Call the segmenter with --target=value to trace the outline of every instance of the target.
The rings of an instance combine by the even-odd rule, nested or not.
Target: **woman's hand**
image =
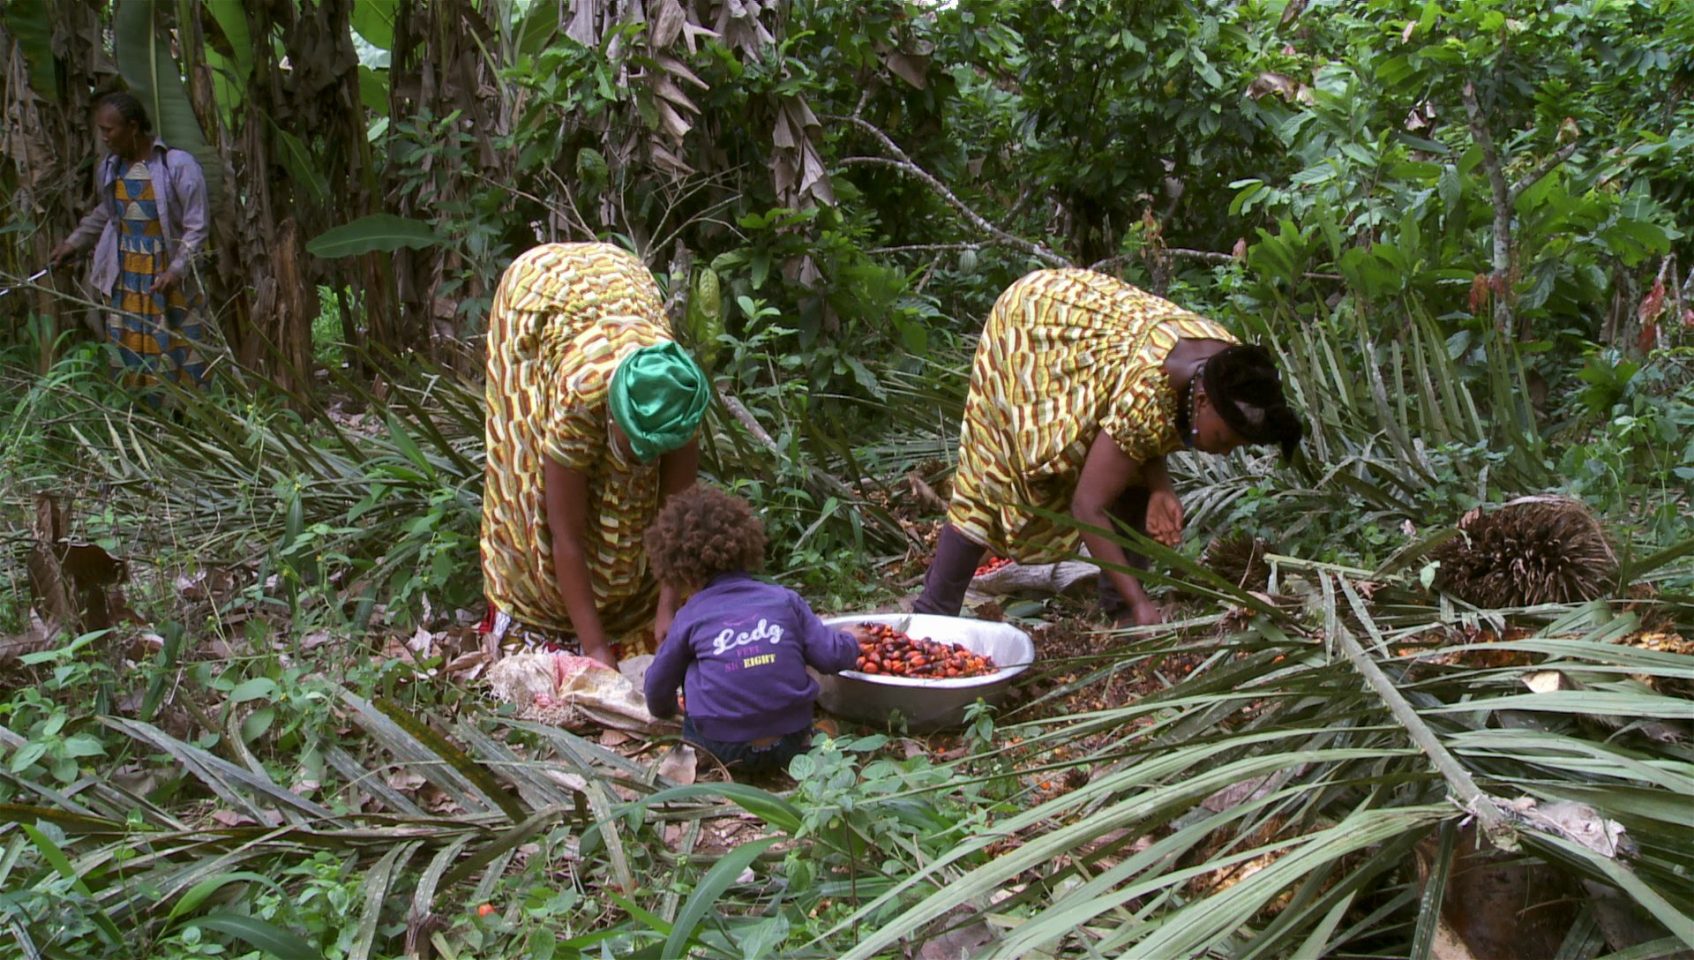
[[[57,268],[61,263],[75,254],[77,250],[67,241],[62,241],[53,248],[49,255],[49,267]]]
[[[1162,545],[1174,548],[1180,545],[1183,531],[1183,510],[1179,499],[1172,490],[1155,488],[1150,491],[1146,515],[1146,530],[1149,537]]]
[[[612,669],[617,669],[617,658],[611,647],[603,641],[591,641],[584,640],[581,645],[583,655],[599,662]]]
[[[615,666],[616,660],[601,621],[592,588],[584,547],[588,500],[586,475],[547,457],[544,464],[544,504],[547,528],[552,538],[553,572],[559,593],[583,654],[609,666]]]
[[[174,270],[169,269],[157,275],[151,287],[151,293],[169,293],[180,280]]]
[[[1132,605],[1131,612],[1135,626],[1152,626],[1164,622],[1163,612],[1158,605],[1149,600],[1145,600]]]

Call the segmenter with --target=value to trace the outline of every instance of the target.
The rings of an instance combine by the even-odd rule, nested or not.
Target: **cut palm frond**
[[[1497,842],[1520,849],[1556,868],[1624,892],[1673,936],[1690,936],[1694,905],[1681,881],[1694,859],[1676,840],[1690,823],[1682,801],[1694,788],[1694,756],[1641,735],[1619,737],[1585,719],[1593,711],[1694,721],[1694,706],[1629,678],[1683,679],[1694,670],[1694,658],[1626,645],[1639,623],[1584,607],[1542,605],[1513,614],[1543,624],[1522,639],[1473,645],[1512,649],[1534,661],[1532,668],[1435,666],[1428,637],[1448,635],[1444,612],[1401,581],[1373,584],[1371,600],[1338,569],[1306,564],[1320,587],[1305,619],[1256,618],[1240,632],[1184,640],[1156,632],[1129,640],[1108,670],[1163,656],[1178,642],[1204,656],[1200,667],[1159,694],[1114,710],[1005,728],[1024,756],[1069,747],[1077,758],[1028,770],[1031,777],[1052,778],[1077,766],[1089,771],[1086,784],[1017,814],[998,816],[982,834],[892,886],[813,942],[878,921],[845,956],[870,958],[891,949],[913,931],[962,909],[986,912],[991,926],[1007,931],[983,956],[1164,955],[1250,957],[1404,951],[1413,928],[1430,928],[1441,898],[1418,905],[1409,853],[1437,825],[1480,813]],[[1632,859],[1595,853],[1533,814],[1534,801],[1587,803],[1597,817],[1620,824],[1642,854]],[[1524,680],[1533,671],[1555,671],[1583,689],[1538,694]],[[1365,903],[1385,905],[1351,924],[1344,920]]]

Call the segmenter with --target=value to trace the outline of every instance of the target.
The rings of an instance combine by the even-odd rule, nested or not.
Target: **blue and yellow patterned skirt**
[[[192,388],[203,385],[207,369],[198,348],[204,332],[195,301],[189,297],[190,278],[181,278],[168,293],[151,292],[157,276],[168,269],[169,259],[155,200],[155,189],[145,162],[138,162],[114,182],[114,206],[118,231],[119,273],[106,322],[107,336],[114,348],[113,373],[123,387],[148,392],[164,381]],[[159,402],[154,394],[149,401]]]

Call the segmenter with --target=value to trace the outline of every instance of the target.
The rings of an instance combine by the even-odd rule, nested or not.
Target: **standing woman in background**
[[[207,194],[202,168],[191,153],[171,148],[155,135],[144,107],[134,96],[121,92],[104,95],[95,105],[94,122],[108,153],[94,168],[99,203],[49,255],[53,266],[94,244],[90,282],[111,308],[105,319],[106,337],[114,349],[113,371],[123,386],[143,391],[154,406],[162,402],[158,394],[147,389],[167,380],[189,388],[203,385],[207,371],[199,347],[203,332],[200,304],[189,273],[207,237]]]

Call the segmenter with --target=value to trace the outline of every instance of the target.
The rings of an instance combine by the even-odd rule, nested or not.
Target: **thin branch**
[[[1184,248],[1167,248],[1156,251],[1161,255],[1198,260],[1211,263],[1223,264],[1243,262],[1233,254]],[[1154,251],[1150,248],[1140,251],[1115,255],[1092,264],[1089,269],[1095,271],[1105,271],[1132,262],[1145,256]],[[1336,281],[1343,281],[1345,278],[1338,274],[1311,272],[1305,272],[1303,278]]]
[[[1096,271],[1102,271],[1140,259],[1152,253],[1222,264],[1236,262],[1237,258],[1230,254],[1183,248],[1148,248],[1129,253],[1115,255],[1092,264],[1088,269]]]
[[[1472,134],[1483,154],[1482,163],[1490,184],[1493,209],[1493,236],[1492,265],[1495,282],[1493,316],[1497,332],[1503,339],[1512,333],[1513,319],[1508,286],[1511,264],[1511,223],[1512,215],[1511,196],[1493,139],[1476,97],[1474,85],[1467,81],[1461,94]]]
[[[845,166],[857,165],[882,166],[895,169],[924,183],[964,217],[977,230],[994,238],[1004,245],[1017,249],[1054,267],[1064,267],[1073,265],[1068,260],[1044,246],[1016,236],[992,224],[957,197],[945,184],[915,163],[888,135],[874,125],[856,116],[846,117],[833,116],[828,118],[849,123],[873,136],[893,159],[874,157],[851,157],[838,161]]]
[[[992,224],[968,207],[937,179],[909,161],[872,157],[848,157],[837,162],[843,166],[881,166],[897,170],[923,182],[963,216],[972,226],[994,238],[1002,245],[1017,249],[1054,267],[1068,267],[1071,263],[1043,246],[1010,234]]]
[[[783,452],[774,439],[737,397],[727,391],[723,385],[719,384],[716,391],[720,399],[736,420],[769,452],[781,456]]]
[[[1547,159],[1534,171],[1520,180],[1509,189],[1508,202],[1514,204],[1522,193],[1549,174],[1555,168],[1570,158],[1580,146],[1580,141],[1573,141],[1560,148],[1557,152]]]
[[[664,311],[672,331],[683,331],[686,306],[691,290],[693,255],[691,250],[679,240],[675,246],[667,270],[670,290],[665,302]]]
[[[865,252],[871,254],[908,253],[931,253],[973,251],[1000,245],[995,242],[958,242],[954,243],[914,244],[871,248]]]
[[[1088,269],[1097,272],[1104,272],[1129,263],[1143,257],[1142,252],[1138,251],[1134,253],[1115,255],[1091,264]]]
[[[1160,249],[1164,255],[1200,260],[1213,263],[1228,263],[1237,262],[1239,258],[1232,254],[1184,248],[1177,248],[1165,247]]]

